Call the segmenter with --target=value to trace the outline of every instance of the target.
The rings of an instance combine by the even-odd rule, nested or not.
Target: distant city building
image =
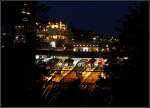
[[[19,18],[15,26],[16,34],[14,42],[17,43],[26,43],[26,33],[31,33],[29,32],[35,33],[35,35],[39,38],[40,42],[39,45],[39,49],[44,49],[54,51],[64,51],[83,52],[109,52],[111,49],[116,50],[115,44],[118,44],[119,40],[114,38],[115,37],[107,38],[102,38],[95,33],[91,31],[85,31],[71,28],[61,20],[56,19],[52,19],[52,18],[46,21],[41,20],[36,17],[35,14],[36,11],[35,8],[32,8],[37,4],[35,4],[32,2],[27,2],[29,3],[24,2],[21,7],[18,14],[19,14]]]
[[[26,37],[26,33],[33,32],[35,32],[36,28],[36,24],[35,23],[36,20],[35,16],[36,18],[35,14],[36,10],[35,5],[36,7],[36,2],[35,2],[29,1],[31,2],[23,2],[20,4],[20,8],[18,10],[17,17],[18,17],[16,22],[16,26],[14,27],[16,31],[16,36],[14,41],[16,42],[14,43],[24,43],[26,42],[25,37]]]
[[[66,44],[67,44],[71,41],[72,37],[71,36],[71,32],[69,28],[60,20],[57,20],[51,21],[50,20],[43,25],[42,26],[41,28],[37,29],[37,32],[36,33],[39,38],[42,39],[42,40],[45,44],[46,42],[48,46],[46,47],[51,48],[65,48]]]
[[[99,47],[98,43],[88,42],[77,42],[73,43],[73,51],[76,52],[99,52]]]

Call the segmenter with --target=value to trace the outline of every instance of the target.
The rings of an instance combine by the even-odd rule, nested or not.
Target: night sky
[[[39,16],[52,17],[50,16],[54,17],[59,18],[66,22],[68,25],[71,21],[74,27],[77,28],[85,30],[91,30],[99,34],[116,34],[115,29],[115,27],[117,27],[119,23],[118,20],[122,19],[128,12],[129,11],[129,7],[135,7],[135,6],[140,3],[137,1],[114,1],[95,1],[91,2],[77,1],[68,2],[70,1],[63,2],[45,1],[41,2],[42,1],[38,2],[41,6],[41,4],[45,4],[48,6],[49,10],[47,13],[39,13],[38,12]]]

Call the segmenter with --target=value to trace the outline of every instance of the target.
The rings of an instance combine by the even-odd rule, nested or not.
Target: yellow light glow
[[[66,30],[66,27],[63,27],[64,30]]]
[[[89,50],[89,48],[87,47],[83,47],[83,52],[88,52]]]
[[[55,25],[51,25],[51,28],[55,28]]]
[[[57,39],[57,35],[56,35],[52,37],[55,39]]]
[[[76,52],[76,48],[74,48],[73,51]]]
[[[58,25],[54,25],[55,29],[56,28],[60,27]]]
[[[46,37],[47,41],[49,38],[50,37]]]

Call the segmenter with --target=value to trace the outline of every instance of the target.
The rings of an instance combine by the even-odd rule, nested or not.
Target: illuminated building
[[[36,31],[38,32],[36,32],[38,37],[40,37],[43,41],[44,42],[49,44],[49,46],[47,47],[52,48],[65,48],[65,45],[68,44],[71,39],[71,32],[69,28],[60,20],[59,21],[55,20],[51,21],[50,20],[44,24],[41,28]]]
[[[74,43],[73,47],[73,51],[76,52],[99,52],[99,45],[95,43],[90,42],[92,43],[88,42],[78,42]]]
[[[26,33],[33,32],[35,32],[36,27],[35,24],[35,15],[36,9],[35,11],[36,2],[35,2],[29,1],[31,2],[22,2],[21,7],[18,11],[17,16],[18,17],[15,27],[14,27],[16,32],[15,41],[14,39],[15,43],[24,43],[26,42],[25,37],[26,37]]]

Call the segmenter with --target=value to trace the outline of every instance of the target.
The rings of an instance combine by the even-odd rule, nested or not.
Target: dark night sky
[[[49,17],[51,16],[62,19],[64,21],[69,24],[71,21],[73,25],[73,26],[77,28],[88,30],[92,30],[98,33],[103,34],[101,33],[108,34],[114,34],[115,32],[115,27],[119,26],[117,20],[119,20],[121,19],[128,13],[129,7],[134,7],[140,2],[136,1],[115,1],[109,1],[101,2],[103,1],[87,2],[83,2],[79,1],[71,2],[67,1],[67,2],[56,2],[47,1],[49,2],[43,1],[45,2],[39,2],[39,4],[47,4],[49,8],[49,11],[46,13],[39,13],[41,17],[42,16]]]

